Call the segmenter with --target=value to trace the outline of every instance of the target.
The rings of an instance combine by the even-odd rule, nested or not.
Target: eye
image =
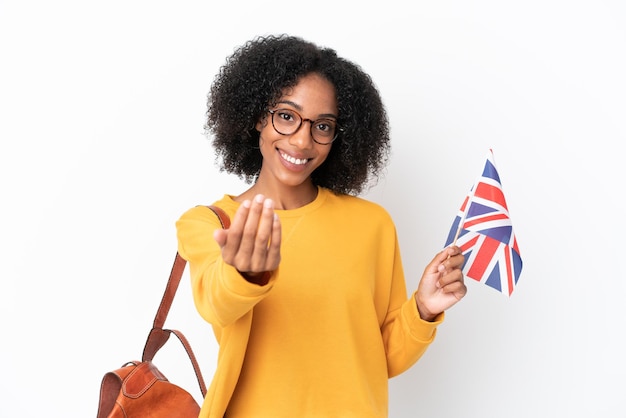
[[[276,114],[282,123],[294,123],[297,121],[297,117],[294,112],[284,109],[280,109],[276,111]]]
[[[334,120],[328,119],[320,119],[315,122],[315,129],[321,133],[325,134],[326,135],[333,135],[336,127],[336,123]]]

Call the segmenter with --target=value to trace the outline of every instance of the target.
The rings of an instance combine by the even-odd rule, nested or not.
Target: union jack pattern
[[[515,289],[522,270],[522,261],[517,241],[513,229],[501,183],[495,164],[492,150],[490,149],[482,174],[472,187],[469,193],[465,198],[450,230],[445,246],[452,244],[455,240],[465,256],[465,261],[462,269],[465,276],[487,285],[509,296]],[[462,221],[462,229],[458,229]]]

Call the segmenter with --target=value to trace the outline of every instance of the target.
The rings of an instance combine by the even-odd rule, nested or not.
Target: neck
[[[247,199],[252,200],[256,195],[261,194],[268,198],[270,198],[274,201],[275,209],[284,210],[296,209],[306,205],[314,201],[317,196],[318,192],[317,186],[310,182],[296,186],[289,186],[283,185],[277,186],[268,185],[261,182],[256,182],[253,186],[243,193],[234,199],[239,202]]]

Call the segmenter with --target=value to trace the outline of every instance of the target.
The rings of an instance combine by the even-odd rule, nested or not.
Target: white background
[[[487,417],[624,416],[626,295],[624,264],[624,141],[626,137],[626,6],[620,0],[434,1],[399,2],[161,1],[0,1],[0,241],[1,274],[0,413],[2,417],[95,417],[101,377],[127,360],[138,359],[162,293],[176,249],[174,222],[187,208],[243,191],[247,185],[217,170],[209,141],[203,134],[206,95],[216,72],[235,47],[258,34],[288,32],[336,49],[339,54],[360,64],[374,78],[388,108],[393,136],[393,158],[383,179],[365,196],[384,205],[395,218],[401,241],[409,292],[416,286],[425,264],[441,248],[460,203],[481,170],[489,147],[493,150],[525,266],[517,289],[510,298],[470,280],[467,298],[450,310],[433,346],[411,370],[390,381],[390,417]],[[187,333],[209,381],[214,369],[217,348],[209,326],[197,317],[184,280],[166,324]],[[198,396],[190,365],[174,339],[154,360],[166,375]]]

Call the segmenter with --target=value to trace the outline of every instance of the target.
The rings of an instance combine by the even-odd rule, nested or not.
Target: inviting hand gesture
[[[247,200],[243,201],[236,213],[229,229],[217,229],[213,236],[222,249],[222,257],[226,263],[234,267],[249,281],[259,284],[266,284],[270,272],[278,267],[280,260],[281,226],[278,217],[274,212],[274,204],[271,199],[267,199],[262,195],[256,195],[253,201]]]

